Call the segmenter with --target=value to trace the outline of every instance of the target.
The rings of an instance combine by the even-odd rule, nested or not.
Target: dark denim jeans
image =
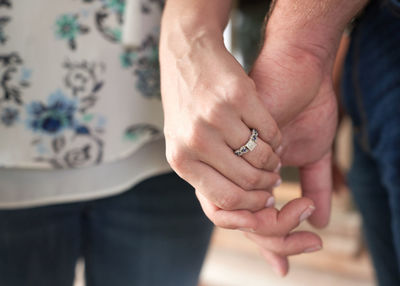
[[[91,201],[19,210],[0,211],[0,286],[72,286],[75,267],[78,257],[83,257],[86,265],[86,281],[88,286],[196,286],[199,274],[206,251],[213,226],[204,215],[198,203],[192,188],[175,174],[171,173],[146,180],[120,195]]]
[[[346,108],[352,119],[355,132],[353,165],[349,175],[349,183],[353,193],[355,201],[363,216],[365,234],[376,271],[378,283],[382,286],[391,286],[400,285],[400,110],[400,19],[389,5],[390,1],[373,1],[359,20],[353,32],[349,52],[346,60],[343,81],[343,98]]]

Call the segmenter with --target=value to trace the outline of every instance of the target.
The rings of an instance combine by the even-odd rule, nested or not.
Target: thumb
[[[323,228],[329,223],[331,204],[332,182],[331,158],[332,154],[330,150],[329,152],[316,162],[300,167],[300,173],[302,193],[303,197],[306,197],[314,201],[316,209],[310,217],[309,221],[313,226]]]

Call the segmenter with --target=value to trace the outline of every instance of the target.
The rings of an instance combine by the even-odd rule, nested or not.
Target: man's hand
[[[303,195],[313,200],[317,208],[310,220],[315,226],[323,227],[328,223],[330,208],[331,176],[331,147],[336,130],[337,116],[337,110],[336,99],[332,87],[330,72],[326,71],[316,58],[296,48],[277,47],[271,44],[265,46],[251,73],[251,77],[255,80],[258,91],[267,108],[280,126],[283,136],[283,153],[281,157],[283,164],[300,167],[300,171]]]
[[[323,227],[328,223],[330,211],[330,200],[332,188],[331,167],[331,148],[337,124],[337,107],[331,77],[332,67],[341,36],[346,25],[355,14],[366,4],[367,0],[356,0],[352,1],[340,0],[276,0],[273,4],[273,9],[266,30],[266,40],[252,71],[251,76],[255,82],[260,96],[280,128],[283,136],[283,153],[281,157],[283,165],[299,166],[303,196],[311,199],[315,202],[316,210],[308,219],[314,226]],[[288,270],[288,254],[276,252],[273,238],[256,234],[247,236],[260,246],[265,257],[269,262],[276,267],[278,273],[285,275]]]

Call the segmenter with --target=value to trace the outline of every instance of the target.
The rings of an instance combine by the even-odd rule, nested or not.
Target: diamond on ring
[[[254,150],[257,145],[256,140],[258,136],[258,133],[256,129],[252,129],[252,133],[247,143],[238,149],[233,152],[238,156],[240,156],[244,155],[244,154]]]

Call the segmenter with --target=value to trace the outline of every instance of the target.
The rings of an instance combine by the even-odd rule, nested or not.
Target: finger
[[[255,141],[256,145],[254,149],[242,155],[241,157],[254,167],[268,171],[275,172],[279,169],[280,165],[280,159],[278,155],[274,153],[273,149],[258,136]],[[225,138],[227,145],[231,147],[233,150],[237,150],[246,144],[252,135],[252,131],[243,123],[240,129],[240,132],[237,132],[235,138]]]
[[[214,129],[219,131],[215,133],[222,135],[226,144],[230,147],[229,154],[230,155],[234,154],[234,151],[239,149],[247,143],[252,135],[252,131],[235,113],[223,112],[218,120],[210,121],[209,123]],[[255,148],[242,156],[248,163],[254,167],[268,171],[275,171],[280,163],[280,159],[277,154],[275,154],[272,148],[258,136]],[[203,144],[203,148],[201,148],[201,152],[205,154],[211,148],[216,148],[214,147],[221,143],[218,141],[219,137],[214,135],[213,137],[209,136],[209,139],[206,141],[208,146],[207,150],[205,150],[207,144]]]
[[[331,158],[331,151],[320,160],[314,163],[300,168],[300,172],[302,192],[303,196],[313,200],[316,208],[315,212],[310,216],[309,221],[311,224],[317,227],[324,227],[329,223],[331,203],[332,185]]]
[[[260,138],[269,145],[275,150],[281,145],[282,141],[282,136],[280,131],[275,121],[270,114],[261,100],[256,91],[250,93],[248,97],[247,104],[242,105],[240,110],[242,119],[249,128],[255,128],[259,133]]]
[[[272,188],[280,181],[280,177],[278,173],[264,171],[250,165],[246,160],[234,154],[232,149],[225,144],[221,144],[216,140],[211,139],[209,143],[196,155],[199,160],[208,165],[211,166],[221,174],[244,190],[264,190]]]
[[[257,168],[260,169],[271,172],[279,172],[281,165],[281,161],[277,154],[275,154],[271,147],[259,138],[257,138],[256,143],[257,145],[253,151],[245,153],[241,157],[247,161],[248,163]]]
[[[313,203],[310,199],[306,198],[299,198],[293,200],[289,202],[279,211],[274,208],[269,208],[261,210],[255,213],[255,215],[259,221],[256,233],[261,235],[268,236],[282,236],[286,235],[295,228],[303,221],[309,217],[315,209]]]
[[[225,210],[243,210],[256,211],[271,205],[271,199],[273,202],[272,194],[266,191],[257,190],[251,191],[245,191],[236,185],[209,166],[199,161],[193,161],[190,167],[190,171],[184,174],[182,177],[191,183],[193,187],[219,208]]]
[[[263,249],[261,249],[261,253],[265,259],[271,266],[275,273],[281,277],[282,277],[286,276],[289,270],[289,263],[287,257],[280,256],[270,251]]]
[[[311,232],[301,231],[297,232],[294,232],[284,236],[263,236],[253,233],[245,233],[246,237],[253,241],[259,246],[266,250],[268,250],[280,256],[287,256],[313,252],[320,250],[322,247],[322,242],[321,238],[317,235]]]
[[[232,87],[237,91],[233,100],[229,100],[225,105],[228,109],[236,111],[236,115],[242,119],[249,129],[255,129],[259,132],[261,139],[269,145],[275,150],[281,145],[282,137],[278,127],[275,121],[272,117],[257,93],[256,87],[254,81],[250,80],[238,86]]]
[[[247,231],[253,231],[257,226],[257,220],[255,216],[251,212],[244,210],[231,211],[227,211],[220,209],[213,204],[200,192],[196,190],[196,195],[206,216],[217,226],[228,229],[241,229]]]

